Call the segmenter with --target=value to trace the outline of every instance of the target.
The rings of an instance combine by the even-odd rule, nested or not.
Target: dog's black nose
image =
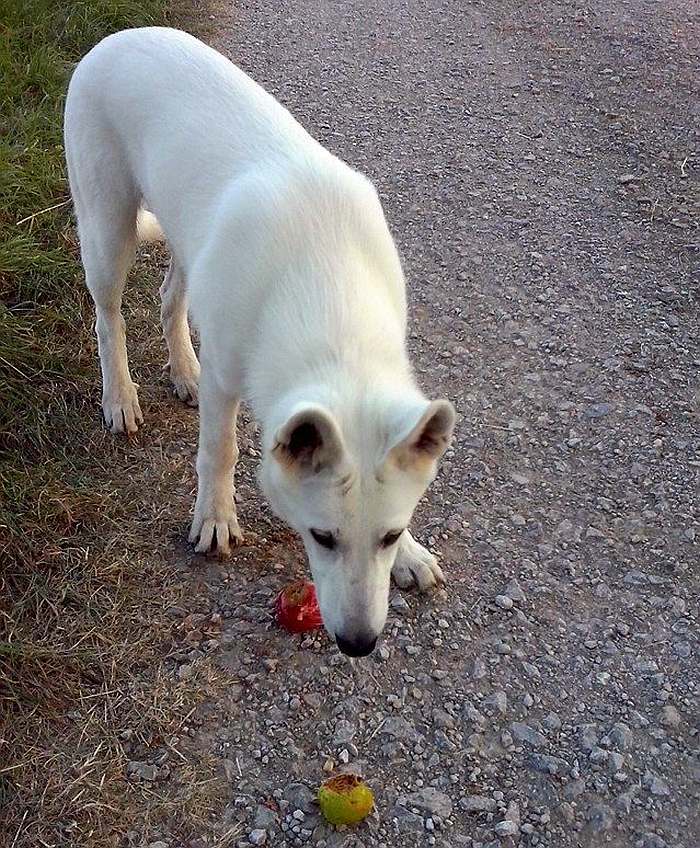
[[[339,650],[346,655],[353,657],[360,657],[369,655],[376,647],[378,636],[368,636],[360,635],[349,639],[340,635],[336,635],[336,640]]]

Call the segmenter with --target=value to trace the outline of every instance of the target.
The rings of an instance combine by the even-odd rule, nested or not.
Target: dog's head
[[[306,548],[325,626],[344,653],[359,656],[371,653],[386,621],[391,572],[401,541],[417,503],[436,474],[438,460],[449,446],[455,421],[454,407],[446,400],[430,402],[418,398],[409,403],[393,405],[360,417],[334,416],[326,406],[310,403],[297,404],[273,434],[261,466],[261,483],[272,508],[301,535]]]

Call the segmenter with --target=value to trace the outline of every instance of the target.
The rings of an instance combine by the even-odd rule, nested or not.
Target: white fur
[[[379,542],[389,530],[406,528],[451,436],[455,412],[446,400],[430,405],[414,383],[405,345],[406,303],[402,268],[373,184],[319,146],[278,102],[221,55],[185,33],[163,27],[122,31],[103,40],[79,64],[70,83],[65,114],[65,145],[87,283],[95,300],[105,419],[114,432],[134,432],[143,419],[127,362],[124,326],[120,311],[122,290],[138,239],[166,237],[173,258],[162,290],[162,317],[172,381],[179,398],[200,406],[199,481],[191,538],[200,552],[215,546],[223,555],[240,535],[233,494],[234,469],[238,454],[235,423],[240,398],[248,400],[263,427],[261,482],[271,504],[304,538],[327,630],[362,653],[369,649],[384,625],[392,566],[398,582],[428,588],[443,576],[436,562],[407,532],[387,550]],[[336,550],[325,550],[310,536],[310,529],[335,532]],[[192,346],[187,321],[188,307],[201,336],[200,366]]]

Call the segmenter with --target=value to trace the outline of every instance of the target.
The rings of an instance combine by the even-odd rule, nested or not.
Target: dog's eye
[[[381,543],[381,547],[386,548],[390,547],[395,544],[403,532],[403,530],[388,532],[382,539]]]
[[[321,546],[327,549],[332,550],[336,547],[336,537],[331,533],[310,529],[310,532],[315,541]]]

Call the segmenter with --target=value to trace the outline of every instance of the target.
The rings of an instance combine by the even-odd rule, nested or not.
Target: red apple
[[[299,633],[319,628],[323,625],[313,582],[299,581],[283,589],[277,597],[275,606],[278,623],[290,632]]]

